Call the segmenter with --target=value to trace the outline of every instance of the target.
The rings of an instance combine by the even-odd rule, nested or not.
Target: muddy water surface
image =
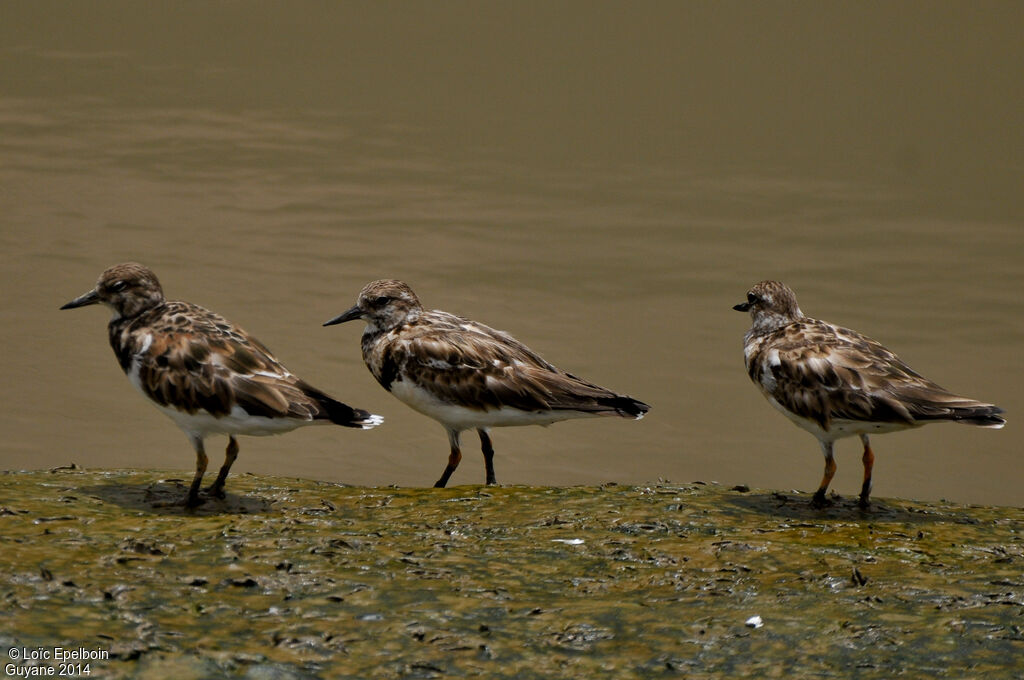
[[[782,419],[761,398],[743,374],[740,341],[749,321],[730,309],[758,279],[776,277],[795,286],[805,312],[873,334],[942,385],[1005,406],[1011,424],[1000,432],[945,425],[878,438],[875,495],[1024,505],[1021,429],[1024,325],[1022,66],[1019,13],[1012,5],[936,8],[930,4],[828,9],[812,2],[773,6],[622,4],[241,5],[42,2],[7,4],[0,11],[0,344],[7,359],[0,399],[0,469],[44,468],[74,462],[89,467],[190,468],[194,461],[185,437],[132,391],[106,345],[104,312],[95,308],[58,313],[57,306],[88,289],[105,266],[133,258],[154,267],[169,296],[201,303],[235,320],[270,346],[293,371],[343,400],[385,415],[387,426],[368,433],[326,428],[243,442],[237,470],[369,485],[427,485],[437,478],[447,455],[442,429],[381,391],[360,362],[356,324],[326,329],[320,323],[350,306],[364,282],[385,276],[408,280],[427,305],[467,315],[511,332],[565,369],[647,401],[654,407],[644,422],[585,421],[495,432],[499,481],[543,485],[702,479],[780,489],[813,489],[821,475],[817,443]],[[836,489],[849,495],[859,490],[858,447],[841,442]],[[470,448],[453,484],[483,480],[480,457]]]

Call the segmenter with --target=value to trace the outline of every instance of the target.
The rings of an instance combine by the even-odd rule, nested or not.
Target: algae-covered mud
[[[406,678],[479,677],[491,678],[804,677],[1019,677],[1024,674],[1024,510],[880,500],[866,513],[844,500],[824,512],[810,509],[805,496],[665,482],[647,487],[460,487],[448,489],[355,488],[307,481],[240,475],[229,480],[229,496],[190,512],[172,504],[184,496],[183,481],[156,473],[62,471],[0,474],[0,660],[9,676],[60,665],[57,648],[94,659],[65,661],[81,677],[87,663],[91,677]]]

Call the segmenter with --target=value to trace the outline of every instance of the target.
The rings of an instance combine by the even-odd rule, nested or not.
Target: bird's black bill
[[[354,320],[361,318],[362,312],[358,306],[354,306],[340,315],[329,320],[322,325],[325,326],[330,326]]]
[[[751,304],[748,302],[744,302],[733,306],[733,310],[744,312],[749,311]]]
[[[95,290],[92,290],[76,298],[60,307],[61,310],[70,309],[95,304],[99,302],[99,298]]]

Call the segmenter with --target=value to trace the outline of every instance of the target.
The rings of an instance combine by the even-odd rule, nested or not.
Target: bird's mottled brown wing
[[[750,367],[752,377],[778,402],[793,413],[816,421],[826,430],[833,419],[912,424],[929,411],[938,411],[964,401],[914,371],[889,350],[877,342],[851,330],[809,319],[786,326],[765,341]]]
[[[581,410],[597,414],[618,412],[624,405],[612,401],[628,399],[559,370],[508,334],[471,321],[448,315],[449,319],[432,318],[428,324],[408,326],[383,352],[390,352],[398,375],[411,379],[440,398],[468,408],[494,409],[506,406],[528,411],[563,410]]]
[[[287,371],[262,344],[222,317],[197,306],[173,301],[121,328],[111,327],[111,342],[126,372],[137,371],[137,381],[142,390],[157,403],[191,413],[204,410],[215,416],[225,416],[237,405],[250,415],[277,418],[287,417],[308,420],[322,416],[322,406],[307,393],[308,386]]]

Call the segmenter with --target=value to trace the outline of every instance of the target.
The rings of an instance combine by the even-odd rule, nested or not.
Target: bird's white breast
[[[526,425],[548,425],[561,420],[592,415],[575,411],[526,411],[506,406],[488,410],[469,408],[444,400],[410,380],[402,379],[391,383],[391,394],[415,410],[439,422],[446,427],[460,431],[465,429]]]
[[[879,434],[909,429],[920,425],[909,425],[905,423],[896,423],[857,421],[837,418],[833,418],[829,424],[829,430],[824,430],[817,421],[798,415],[790,411],[768,393],[764,394],[770,404],[797,426],[809,432],[822,442],[833,442],[842,438],[864,434]]]
[[[238,405],[233,406],[231,412],[223,416],[215,416],[203,409],[190,413],[171,406],[164,406],[153,401],[143,389],[140,377],[140,361],[134,357],[128,375],[133,386],[160,411],[169,417],[188,435],[204,437],[215,434],[240,434],[258,436],[278,434],[293,430],[301,426],[315,424],[328,424],[329,420],[304,420],[289,418],[271,418],[251,415]]]

